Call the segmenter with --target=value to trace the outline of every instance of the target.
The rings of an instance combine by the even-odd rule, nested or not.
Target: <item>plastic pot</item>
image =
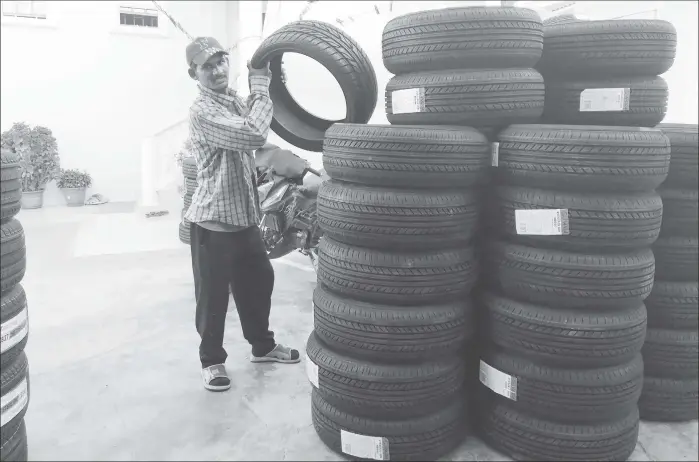
[[[83,206],[85,202],[86,188],[60,188],[66,200],[67,206],[72,207],[76,207]]]
[[[37,191],[23,191],[21,198],[21,209],[35,209],[43,207],[43,190],[39,190]]]

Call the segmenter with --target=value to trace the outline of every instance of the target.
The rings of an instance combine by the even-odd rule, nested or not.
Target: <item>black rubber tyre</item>
[[[512,125],[499,133],[499,155],[496,173],[500,180],[513,184],[543,188],[590,191],[646,191],[655,189],[666,179],[670,166],[670,140],[660,132],[631,127],[582,126],[568,125]]]
[[[672,281],[695,281],[699,280],[699,239],[686,237],[666,237],[660,236],[653,246],[653,252],[655,256],[656,264],[656,276],[659,280]]]
[[[688,189],[697,189],[699,186],[699,132],[698,125],[682,124],[661,124],[657,127],[669,138],[671,145],[672,155],[669,174],[665,186],[669,188]]]
[[[4,462],[27,462],[28,458],[28,450],[26,426],[24,420],[22,419],[12,435],[10,435],[7,441],[0,446],[0,460]]]
[[[493,212],[495,228],[500,230],[502,234],[517,242],[528,245],[585,252],[592,252],[600,250],[616,250],[621,251],[649,246],[657,240],[663,219],[663,202],[657,192],[621,193],[579,193],[519,187],[501,186],[495,190],[498,200],[497,207]],[[516,219],[516,210],[544,210],[547,209],[567,209],[568,224],[568,235],[532,235],[518,234]]]
[[[179,225],[179,238],[182,243],[188,245],[190,244],[190,226],[183,221]]]
[[[626,461],[632,453],[637,443],[639,428],[639,414],[637,408],[622,418],[610,422],[578,425],[557,423],[552,421],[538,419],[516,411],[511,406],[501,403],[487,406],[483,414],[483,439],[495,449],[517,460],[554,461]]]
[[[26,354],[22,351],[12,363],[2,369],[0,373],[0,394],[3,403],[2,418],[6,423],[0,427],[0,447],[3,447],[15,434],[23,421],[23,418],[26,412],[30,396],[29,386],[28,363]]]
[[[641,419],[646,421],[669,422],[686,422],[699,419],[699,379],[681,379],[661,378],[645,375],[643,389],[639,402],[639,408]]]
[[[574,424],[607,422],[621,419],[635,410],[640,396],[643,382],[643,361],[639,353],[629,362],[604,368],[579,369],[565,368],[551,368],[519,357],[513,353],[489,351],[485,353],[482,359],[486,364],[504,373],[516,378],[516,396],[512,399],[502,396],[483,386],[495,401],[503,401],[511,408],[526,415],[556,422]]]
[[[633,127],[653,127],[662,121],[666,115],[668,103],[668,85],[662,77],[618,77],[599,80],[585,80],[555,81],[550,79],[546,80],[546,99],[543,120],[548,123],[554,123],[578,125],[599,125]],[[628,109],[621,111],[581,111],[581,95],[584,90],[599,88],[626,88],[630,89],[628,96]]]
[[[197,181],[195,179],[185,178],[185,193],[188,194],[193,195],[197,185]]]
[[[478,272],[476,257],[472,248],[466,247],[451,250],[403,253],[383,251],[363,248],[342,244],[324,236],[319,245],[318,281],[334,292],[363,301],[404,305],[418,305],[436,302],[461,299],[467,295],[475,283]]]
[[[192,194],[185,194],[183,201],[184,208],[187,209],[191,206],[192,202]]]
[[[477,68],[531,68],[540,60],[543,50],[543,27],[539,15],[532,9],[509,7],[483,7],[475,6],[423,11],[400,16],[389,21],[384,28],[382,36],[383,63],[388,71],[394,74],[451,69],[462,67]]]
[[[314,312],[314,324],[316,335],[333,350],[357,358],[362,358],[391,363],[399,363],[413,361],[428,361],[457,354],[474,333],[473,306],[468,298],[450,303],[412,307],[373,304],[349,299],[333,293],[319,284],[315,289],[313,298]]]
[[[22,191],[21,178],[20,159],[18,155],[6,149],[1,149],[0,154],[0,221],[4,222],[9,220],[15,216],[21,208],[21,189]]]
[[[699,335],[696,330],[673,330],[648,328],[646,339],[642,351],[645,366],[646,374],[655,377],[685,379],[697,379],[699,375]]]
[[[453,400],[449,406],[435,411],[422,417],[404,420],[375,420],[354,416],[339,410],[323,399],[316,389],[312,389],[312,421],[318,436],[332,450],[342,454],[341,439],[341,430],[363,435],[382,437],[387,440],[388,454],[384,460],[396,460],[415,461],[436,460],[453,450],[464,440],[464,402],[459,399]]]
[[[663,281],[656,278],[650,296],[645,300],[648,312],[648,327],[673,329],[696,330],[699,326],[699,283],[695,281],[691,282],[673,282]]]
[[[650,249],[641,249],[618,254],[574,253],[560,250],[542,249],[515,244],[503,243],[494,243],[489,249],[490,257],[487,261],[491,266],[487,271],[493,281],[497,281],[507,295],[525,301],[540,303],[557,308],[584,307],[588,309],[636,307],[648,296],[652,288],[654,273],[654,258]]]
[[[485,174],[490,167],[490,149],[487,138],[477,130],[467,127],[448,127],[335,124],[326,133],[323,150],[323,164],[328,175],[334,179],[369,185],[414,188],[465,188],[480,184],[487,178]]]
[[[14,218],[0,226],[0,288],[3,293],[13,288],[16,284],[20,283],[25,274],[26,266],[26,257],[25,238],[23,229],[19,221]]]
[[[416,73],[395,76],[388,82],[386,90],[386,112],[388,121],[392,124],[415,125],[464,125],[479,128],[498,129],[513,124],[538,122],[543,113],[544,103],[544,82],[542,76],[534,69],[468,70],[452,70]],[[394,114],[392,100],[394,90],[420,89],[423,105],[419,108],[420,112]]]
[[[412,363],[394,364],[355,359],[332,350],[318,340],[316,334],[312,331],[306,346],[307,359],[313,362],[318,368],[319,386],[317,390],[324,400],[341,410],[356,416],[379,419],[403,419],[422,416],[444,407],[460,397],[463,392],[464,374],[464,363],[458,356],[454,355],[432,360],[424,363]]]
[[[548,18],[545,20],[543,20],[543,24],[544,28],[550,26],[572,22],[582,21],[572,14],[564,14],[566,15],[561,15]]]
[[[651,76],[663,74],[672,66],[676,53],[677,35],[674,27],[670,22],[658,20],[617,19],[613,20],[568,22],[556,25],[547,25],[544,31],[544,47],[542,57],[537,66],[542,73],[549,75],[584,76],[615,75],[628,75]]]
[[[195,159],[193,157],[189,157],[184,159],[182,164],[183,174],[185,178],[196,181],[197,175],[197,167]]]
[[[28,340],[28,318],[26,294],[20,283],[16,285],[9,290],[2,293],[0,305],[0,332],[2,332],[2,340],[0,352],[0,368],[3,368],[14,361],[17,356],[24,350]]]
[[[317,203],[318,222],[325,235],[339,242],[371,248],[403,250],[408,251],[459,247],[467,244],[475,233],[478,220],[478,194],[465,190],[412,190],[358,185],[328,179],[320,187]]]
[[[699,233],[699,191],[696,189],[689,189],[681,190],[662,187],[657,190],[662,198],[663,206],[662,232],[664,236],[698,237]]]
[[[339,28],[325,22],[309,20],[302,20],[289,23],[271,34],[263,41],[251,59],[252,66],[259,68],[269,61],[272,77],[269,92],[274,105],[274,117],[271,124],[271,129],[284,140],[299,148],[310,151],[321,152],[325,132],[333,123],[342,122],[365,124],[369,121],[377,104],[378,90],[376,75],[369,57],[352,38]],[[323,65],[337,80],[345,96],[346,108],[346,117],[342,120],[326,120],[311,115],[297,103],[286,88],[282,71],[282,59],[285,52],[294,52],[308,56]]]
[[[511,351],[540,364],[556,367],[588,368],[614,366],[630,361],[640,353],[646,336],[647,315],[645,306],[641,304],[635,307],[600,313],[561,309],[529,304],[490,294],[486,294],[482,299],[483,309],[485,337],[499,347]]]

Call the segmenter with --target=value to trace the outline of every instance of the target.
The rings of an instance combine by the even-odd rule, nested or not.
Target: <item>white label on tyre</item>
[[[509,375],[494,368],[481,360],[480,362],[479,375],[479,379],[481,383],[496,393],[514,401],[517,401],[517,378]]]
[[[25,306],[20,313],[0,325],[0,353],[4,353],[16,345],[24,339],[28,332],[28,313],[26,305]]]
[[[425,92],[424,88],[411,88],[413,89],[394,90],[391,95],[391,100],[392,114],[402,114],[423,112],[425,109]]]
[[[389,460],[390,458],[388,438],[382,437],[375,437],[357,434],[341,429],[341,447],[343,453],[356,457],[365,459],[382,460]]]
[[[555,209],[529,210],[517,209],[515,212],[516,231],[518,235],[570,235],[569,216],[567,209]]]
[[[0,427],[5,425],[21,412],[27,404],[28,400],[28,390],[26,376],[15,388],[0,398]]]
[[[499,142],[495,142],[491,143],[491,166],[496,167],[499,165]]]
[[[581,92],[580,97],[580,112],[594,112],[629,111],[629,106],[630,88],[598,88],[596,89],[586,89]]]
[[[306,359],[305,363],[307,376],[312,385],[319,389],[319,369],[317,365],[309,358],[306,352]]]

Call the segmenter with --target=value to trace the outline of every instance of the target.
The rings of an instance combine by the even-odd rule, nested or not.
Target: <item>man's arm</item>
[[[235,115],[222,110],[207,109],[197,114],[197,119],[202,128],[207,141],[217,147],[228,150],[243,151],[249,151],[261,148],[266,142],[273,114],[273,105],[269,95],[270,78],[265,76],[254,76],[250,78],[251,84],[251,94],[248,101],[249,105],[248,115],[244,117]]]

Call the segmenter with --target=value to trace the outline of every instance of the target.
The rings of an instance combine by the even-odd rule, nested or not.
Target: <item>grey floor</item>
[[[23,284],[27,292],[30,317],[30,336],[27,352],[30,361],[31,397],[27,418],[30,460],[347,460],[326,448],[316,435],[310,420],[310,388],[302,363],[295,365],[252,365],[247,359],[249,350],[241,335],[235,309],[228,316],[225,346],[230,354],[226,365],[233,378],[232,390],[218,395],[206,391],[201,386],[197,353],[198,338],[193,326],[194,304],[189,250],[176,239],[179,214],[147,219],[129,203],[77,208],[53,207],[20,213],[19,218],[25,228],[28,253],[28,268]],[[311,294],[316,280],[309,263],[298,254],[275,263],[276,279],[272,325],[280,341],[302,349],[310,331]],[[631,460],[697,460],[697,421],[682,425],[642,424],[640,440]],[[445,460],[508,460],[472,437]]]

